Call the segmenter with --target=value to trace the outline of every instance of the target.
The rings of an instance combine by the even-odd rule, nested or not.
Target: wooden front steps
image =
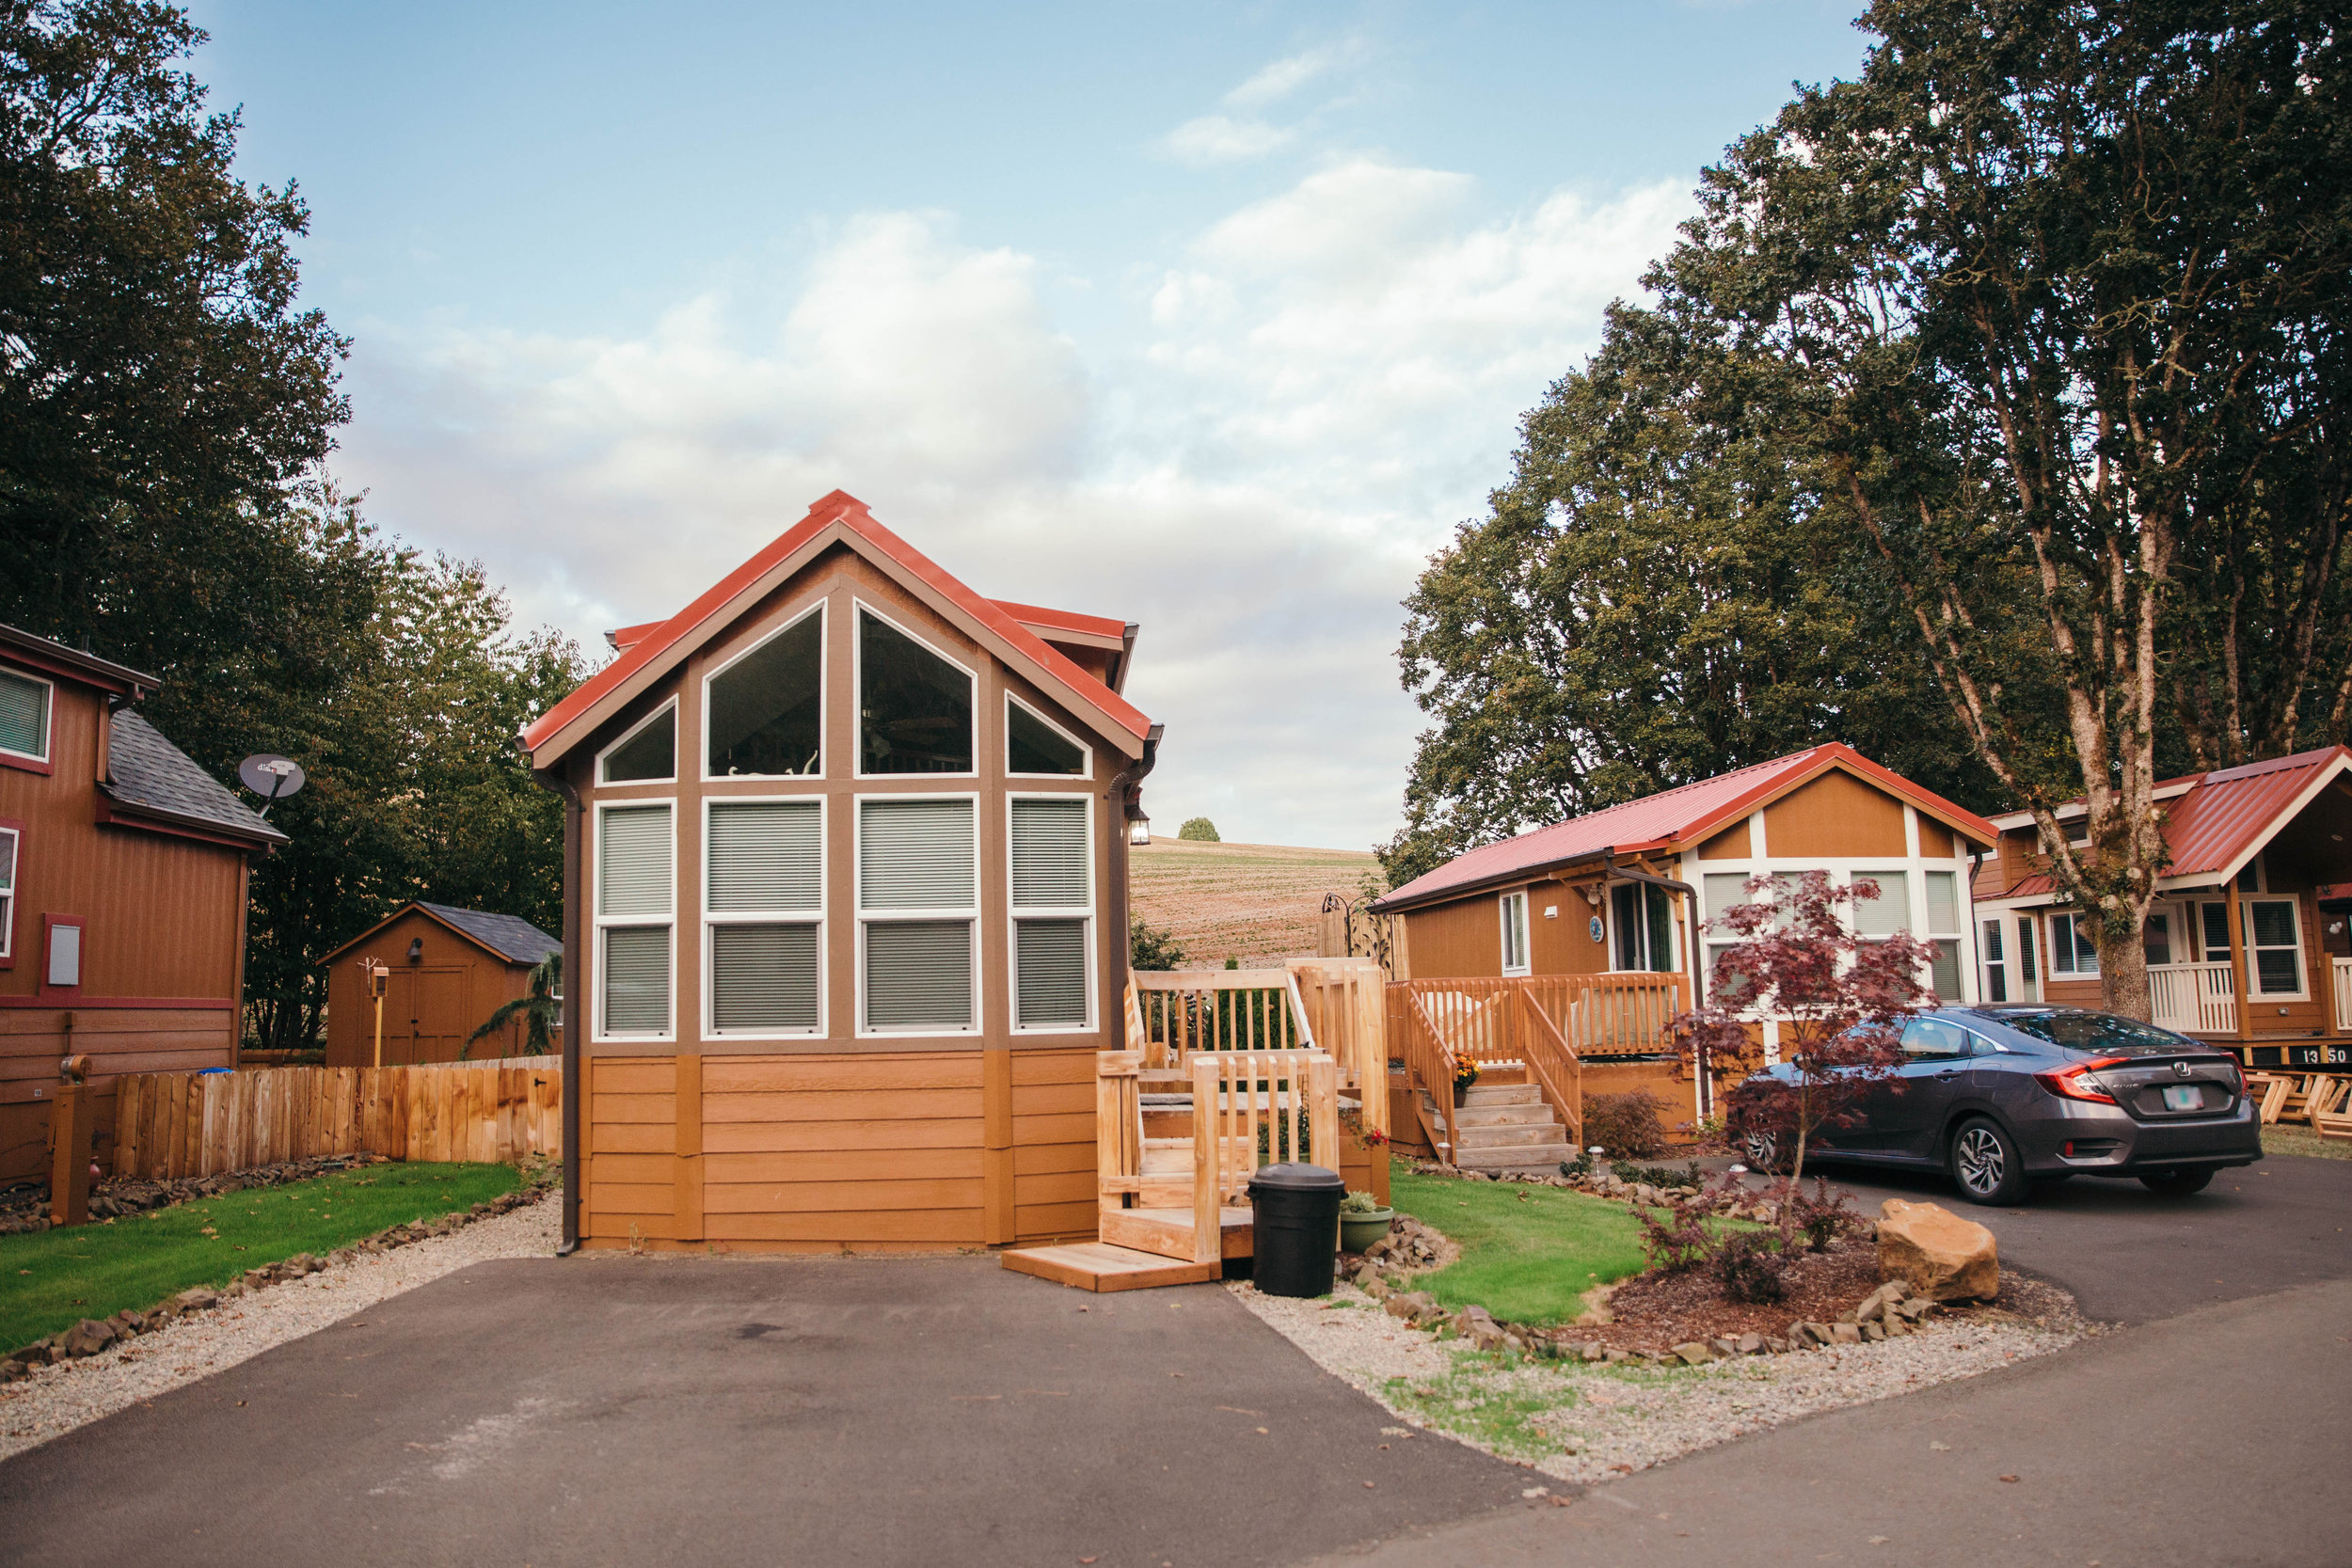
[[[1010,1249],[1000,1254],[1002,1267],[1074,1288],[1104,1292],[1213,1281],[1221,1277],[1221,1264],[1180,1261],[1163,1256],[1099,1242]]]
[[[1478,1170],[1527,1170],[1550,1168],[1573,1157],[1565,1128],[1534,1085],[1478,1085],[1462,1093],[1456,1101],[1456,1127],[1451,1133],[1456,1168]]]

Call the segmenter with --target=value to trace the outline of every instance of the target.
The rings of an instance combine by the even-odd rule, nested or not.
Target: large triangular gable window
[[[859,772],[870,776],[922,774],[969,774],[975,772],[975,675],[861,605],[859,609]]]
[[[822,716],[824,614],[821,604],[714,673],[707,679],[707,778],[822,775]]]

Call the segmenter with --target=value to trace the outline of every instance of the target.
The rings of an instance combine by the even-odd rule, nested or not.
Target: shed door
[[[464,970],[456,968],[393,969],[386,1005],[384,1059],[387,1065],[449,1061],[456,1059],[473,1025],[463,1018]]]

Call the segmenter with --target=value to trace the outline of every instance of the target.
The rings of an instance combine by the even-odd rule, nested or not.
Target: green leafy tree
[[[524,1055],[548,1055],[556,1052],[555,1031],[562,1022],[561,995],[563,958],[560,950],[549,955],[529,972],[527,994],[500,1006],[469,1037],[461,1053],[461,1059],[469,1058],[474,1045],[501,1029],[518,1016],[525,1020]]]
[[[1177,835],[1180,841],[1216,843],[1222,840],[1211,820],[1203,816],[1197,816],[1184,821]]]
[[[2144,1018],[2150,1005],[2141,935],[2166,854],[2153,786],[2187,716],[2196,750],[2221,758],[2292,743],[2315,705],[2341,722],[2347,650],[2340,594],[2346,303],[2352,299],[2352,131],[2343,17],[2299,1],[1880,0],[1862,20],[1877,37],[1859,79],[1805,91],[1708,173],[1684,243],[1649,280],[1663,297],[1712,320],[1727,355],[1773,383],[1782,437],[1826,466],[1856,531],[1886,566],[1953,716],[1983,767],[2039,822],[2056,885],[2092,917],[2107,1006]],[[2066,799],[2088,795],[2090,844],[2071,847],[2051,815]]]
[[[1186,952],[1175,940],[1171,930],[1152,927],[1139,915],[1131,917],[1131,968],[1139,971],[1168,971],[1175,969],[1184,961]]]

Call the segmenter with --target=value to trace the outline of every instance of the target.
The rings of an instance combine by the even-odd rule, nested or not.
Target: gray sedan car
[[[1903,1063],[1892,1076],[1870,1083],[1851,1123],[1816,1133],[1806,1157],[1948,1171],[1966,1199],[1980,1204],[2015,1204],[2032,1184],[2077,1176],[2133,1177],[2161,1195],[2185,1196],[2202,1189],[2217,1170],[2262,1159],[2259,1118],[2233,1056],[2202,1042],[2117,1015],[2053,1005],[1937,1008],[1908,1019],[1901,1033]],[[1750,1160],[1767,1169],[1781,1164],[1771,1133],[1750,1131],[1744,1137]],[[1790,1081],[1794,1071],[1784,1063],[1758,1076]],[[1740,1128],[1740,1090],[1728,1102],[1734,1129]]]

